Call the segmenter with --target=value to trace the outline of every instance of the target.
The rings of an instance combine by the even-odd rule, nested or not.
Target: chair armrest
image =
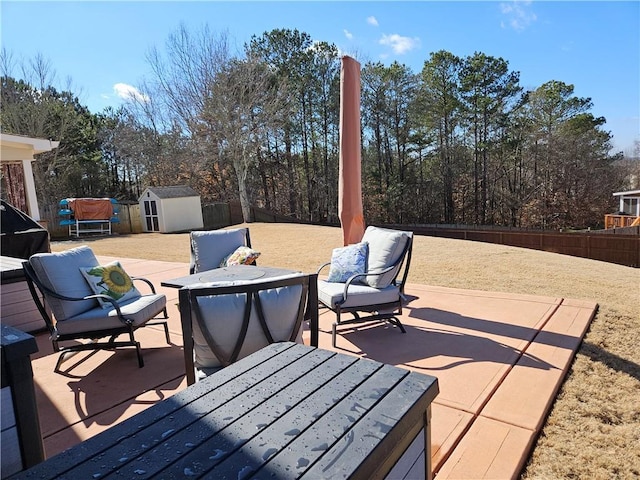
[[[321,271],[323,269],[331,264],[331,262],[328,262],[323,264],[317,269],[316,274],[319,274]]]
[[[372,271],[361,274],[356,274],[350,277],[345,284],[343,295],[343,299],[339,304],[346,302],[348,295],[348,290],[352,283],[357,279],[361,277],[373,276],[377,276],[382,275],[392,270],[396,266],[394,265],[386,268],[382,270],[376,271]]]
[[[107,295],[101,294],[94,294],[83,297],[68,297],[60,294],[47,288],[42,286],[42,291],[52,296],[61,300],[68,301],[82,301],[92,299],[97,299],[99,298],[110,303],[117,313],[117,315],[122,322],[126,324],[131,324],[133,321],[125,317],[122,312],[119,304],[111,297]],[[38,287],[41,288],[40,284]]]
[[[118,318],[124,323],[128,325],[132,324],[134,322],[128,318],[123,315],[119,304],[111,297],[107,295],[99,294],[94,295],[90,295],[83,298],[73,299],[74,298],[68,299],[63,298],[63,299],[72,301],[77,300],[77,301],[90,299],[94,298],[96,299],[100,298],[111,303],[112,307],[116,310]]]
[[[152,282],[149,280],[145,278],[141,277],[131,277],[132,281],[141,281],[147,284],[150,288],[152,293],[156,295],[156,291],[154,286]]]

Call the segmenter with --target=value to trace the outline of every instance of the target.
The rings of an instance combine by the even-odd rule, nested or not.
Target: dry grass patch
[[[597,261],[532,250],[459,240],[419,236],[415,238],[411,272],[408,281],[412,283],[469,289],[593,300],[600,306],[550,414],[523,475],[525,479],[618,478],[640,478],[640,350],[637,345],[640,338],[640,270]],[[254,224],[249,224],[253,246],[262,252],[259,264],[312,271],[330,258],[332,249],[342,243],[340,228],[291,224]],[[53,242],[52,250],[59,251],[86,243],[99,255],[189,263],[189,234],[144,234]]]

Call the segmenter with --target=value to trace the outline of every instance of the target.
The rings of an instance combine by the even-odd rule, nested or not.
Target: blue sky
[[[469,2],[397,1],[317,2],[285,1],[233,2],[211,1],[174,2],[164,1],[110,1],[42,2],[1,0],[0,5],[2,46],[13,55],[14,60],[31,59],[40,54],[53,65],[61,87],[68,78],[83,104],[96,114],[109,105],[117,106],[122,102],[121,95],[130,87],[134,88],[149,71],[145,56],[151,46],[163,49],[168,36],[183,23],[193,33],[206,24],[215,32],[227,32],[238,49],[253,36],[277,28],[295,28],[309,34],[313,39],[333,43],[343,52],[364,61],[401,62],[418,74],[431,52],[443,49],[461,57],[480,52],[507,60],[511,69],[520,72],[520,84],[527,89],[533,89],[552,79],[575,85],[575,95],[593,99],[592,114],[607,118],[606,129],[612,132],[615,150],[631,151],[634,140],[640,141],[640,1],[567,1],[479,1]]]

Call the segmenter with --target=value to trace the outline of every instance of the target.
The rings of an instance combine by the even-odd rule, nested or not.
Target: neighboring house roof
[[[154,194],[158,197],[163,199],[174,198],[189,197],[200,196],[195,190],[190,187],[186,186],[163,186],[161,187],[148,187],[147,190]]]
[[[613,193],[613,196],[618,196],[633,197],[640,196],[640,190],[630,190],[632,191],[617,192]]]

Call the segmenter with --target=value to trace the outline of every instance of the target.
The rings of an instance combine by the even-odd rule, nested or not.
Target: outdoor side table
[[[100,434],[20,474],[16,478],[149,478],[213,478],[217,479],[278,478],[362,478],[430,478],[430,405],[438,392],[437,378],[366,359],[289,342],[270,345],[197,383]]]

